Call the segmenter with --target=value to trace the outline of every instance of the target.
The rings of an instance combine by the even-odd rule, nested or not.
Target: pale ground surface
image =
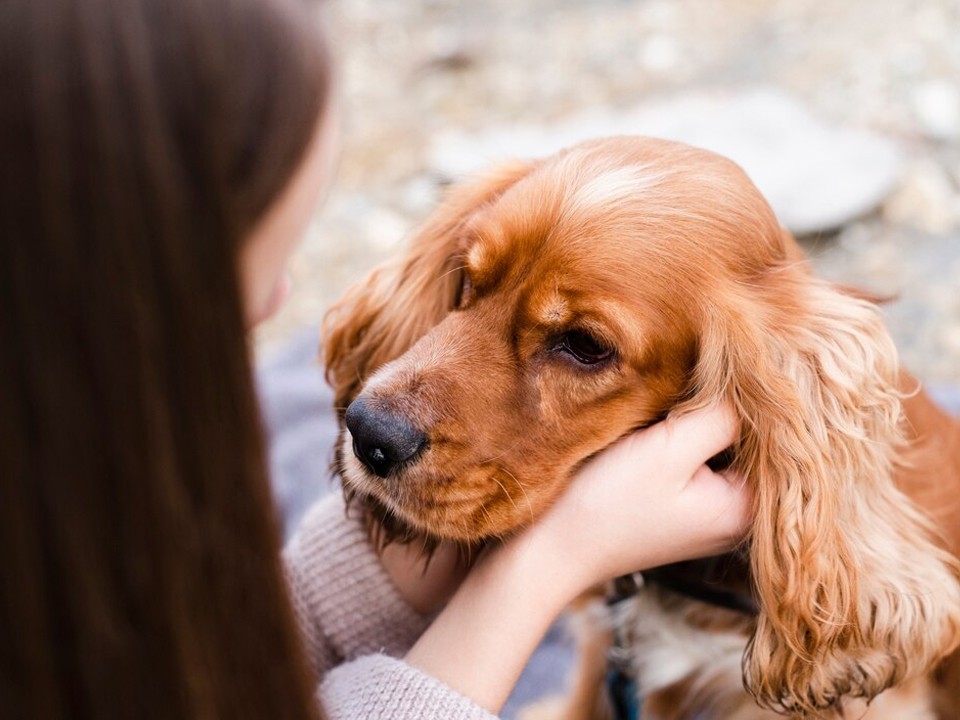
[[[584,111],[613,113],[683,93],[773,87],[790,93],[827,124],[875,130],[896,140],[906,157],[896,189],[876,212],[804,241],[822,275],[900,298],[886,310],[906,364],[929,382],[960,382],[960,0],[458,0],[325,0],[342,89],[343,153],[337,184],[318,219],[316,228],[292,263],[296,289],[286,310],[259,335],[259,347],[265,355],[305,328],[318,326],[325,308],[372,266],[391,255],[437,201],[437,183],[427,170],[430,140],[448,131],[481,131],[493,126],[559,123]]]

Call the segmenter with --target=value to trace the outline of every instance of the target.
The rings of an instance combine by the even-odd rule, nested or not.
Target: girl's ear
[[[903,442],[896,352],[875,305],[788,268],[767,289],[741,289],[726,308],[709,311],[697,375],[700,397],[727,397],[738,409],[742,435],[737,464],[753,489],[756,506],[751,538],[751,569],[762,612],[742,666],[746,686],[762,704],[780,711],[815,717],[849,697],[872,698],[889,686],[925,672],[960,644],[960,590],[957,561],[940,547],[930,521],[894,484],[895,457]]]
[[[532,169],[532,164],[518,162],[504,166],[477,181],[454,189],[442,205],[417,232],[404,255],[397,261],[385,263],[372,271],[369,276],[351,289],[326,315],[322,331],[322,347],[327,379],[335,392],[335,406],[341,415],[359,391],[366,378],[380,366],[400,356],[447,314],[453,305],[461,281],[456,253],[460,239],[459,231],[467,219],[480,208],[493,201]]]

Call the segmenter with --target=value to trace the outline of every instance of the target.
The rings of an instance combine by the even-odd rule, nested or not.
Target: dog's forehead
[[[634,139],[620,139],[581,148],[556,156],[506,190],[499,198],[478,210],[471,221],[465,265],[481,283],[528,276],[540,268],[564,269],[599,283],[614,283],[640,275],[667,283],[682,281],[697,282],[726,273],[753,273],[784,258],[784,247],[780,226],[763,197],[738,166],[711,153],[679,145]]]
[[[464,250],[463,264],[477,289],[531,286],[554,291],[550,297],[568,298],[587,291],[607,290],[610,295],[623,297],[638,289],[637,282],[675,282],[690,271],[705,271],[705,266],[694,253],[677,251],[677,235],[689,232],[652,213],[643,214],[635,195],[638,187],[657,181],[646,176],[642,168],[630,166],[607,172],[579,185],[566,188],[546,199],[542,188],[536,195],[519,193],[482,213],[472,225]],[[552,314],[562,314],[562,306],[570,301],[556,299]]]
[[[619,239],[611,236],[622,227],[625,215],[635,216],[664,178],[664,173],[652,164],[640,162],[615,162],[607,159],[602,162],[590,155],[569,154],[546,166],[515,184],[493,202],[478,209],[465,226],[465,265],[475,277],[502,276],[506,265],[526,264],[545,255],[561,254],[560,262],[573,261],[578,253],[603,253],[605,248],[612,249]]]

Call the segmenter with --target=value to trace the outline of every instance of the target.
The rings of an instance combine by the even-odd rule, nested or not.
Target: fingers
[[[687,527],[697,529],[689,534],[690,548],[684,548],[680,556],[699,557],[725,552],[741,542],[749,530],[751,521],[751,495],[740,478],[711,472],[706,466],[701,466],[683,493],[681,504]]]
[[[735,473],[715,473],[703,464],[695,473],[688,487],[698,502],[702,502],[705,511],[714,511],[717,517],[725,518],[736,529],[746,529],[750,514],[752,496],[743,478]]]
[[[652,454],[658,458],[654,467],[648,469],[662,468],[665,463],[688,479],[709,459],[729,447],[737,440],[739,429],[734,410],[727,404],[715,403],[678,416],[672,416],[663,421],[627,436],[598,456],[607,467],[635,468],[644,464],[643,458],[650,458]]]
[[[731,446],[738,439],[739,425],[733,408],[727,403],[715,403],[682,415],[668,418],[657,426],[653,426],[650,430],[662,432],[666,451],[679,462],[683,462],[691,474],[712,457]]]

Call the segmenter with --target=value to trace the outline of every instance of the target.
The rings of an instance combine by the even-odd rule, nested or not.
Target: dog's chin
[[[348,463],[341,474],[345,496],[349,502],[362,508],[369,523],[371,539],[379,548],[391,543],[412,543],[433,547],[443,542],[451,542],[466,548],[476,548],[493,539],[503,540],[531,524],[538,513],[536,508],[527,503],[517,503],[507,496],[490,499],[489,495],[465,497],[461,494],[448,494],[445,490],[451,483],[432,477],[426,482],[394,477],[385,479],[373,475],[357,464]],[[390,486],[401,488],[395,493]]]
[[[452,532],[447,528],[435,523],[426,522],[421,518],[397,511],[374,495],[364,495],[353,492],[345,485],[345,490],[349,502],[357,502],[363,508],[373,544],[380,549],[392,543],[406,544],[413,543],[422,548],[426,554],[431,554],[437,546],[444,542],[452,542],[465,548],[472,549],[483,545],[488,536],[475,533]]]
[[[348,463],[346,471],[342,473],[344,494],[349,504],[356,503],[363,508],[370,525],[371,538],[379,548],[391,543],[419,543],[429,550],[445,540],[468,546],[474,546],[482,543],[490,534],[469,521],[469,516],[484,512],[479,507],[475,512],[460,516],[440,503],[418,503],[412,498],[408,506],[386,489],[381,479],[371,475],[361,468]]]

